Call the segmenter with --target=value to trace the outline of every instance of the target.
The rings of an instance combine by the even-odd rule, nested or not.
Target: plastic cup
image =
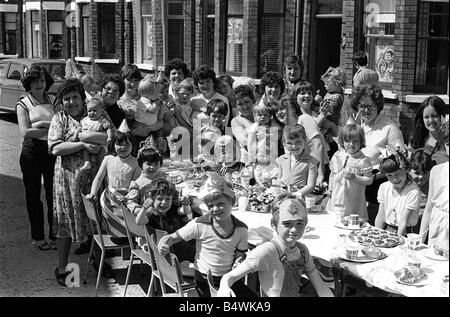
[[[416,250],[419,246],[421,241],[420,236],[419,234],[412,233],[408,233],[407,236],[407,245],[409,250]]]
[[[357,214],[350,214],[349,217],[349,222],[348,224],[349,228],[356,228],[354,229],[360,228],[360,224],[359,215]]]
[[[408,256],[406,260],[406,265],[409,267],[415,267],[419,269],[421,268],[421,262],[419,258],[415,256]]]
[[[346,208],[344,205],[335,205],[334,208],[336,220],[336,224],[338,224],[342,223],[342,218],[345,214]]]
[[[315,195],[307,195],[306,194],[305,199],[306,208],[309,209],[313,207],[316,201],[317,196]]]
[[[242,212],[246,211],[248,204],[249,199],[248,198],[247,196],[240,196],[238,199],[238,208],[240,212]]]
[[[358,246],[350,245],[348,247],[347,245],[345,249],[346,255],[346,257],[351,260],[356,260],[358,255],[359,249],[359,247]]]

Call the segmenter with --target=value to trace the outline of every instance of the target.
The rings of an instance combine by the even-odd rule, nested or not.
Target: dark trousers
[[[47,218],[49,229],[48,237],[52,240],[56,239],[53,232],[53,186],[54,168],[56,157],[48,153],[48,148],[47,141],[27,138],[23,142],[22,150],[19,161],[22,173],[25,190],[26,205],[31,229],[31,236],[33,240],[41,240],[45,239],[44,226],[44,213],[43,204],[41,200],[41,181],[43,176],[44,182],[45,196],[47,203]]]
[[[366,200],[368,203],[367,212],[368,210],[368,220],[369,224],[373,225],[375,224],[375,220],[378,212],[379,204],[377,199],[378,191],[379,188],[381,184],[387,181],[387,178],[383,178],[379,179],[374,179],[373,183],[371,185],[367,186],[366,187],[365,194]]]
[[[211,295],[207,279],[207,276],[203,274],[197,270],[195,270],[195,279],[196,287],[199,297],[211,297]],[[231,288],[237,297],[258,297],[256,293],[243,283],[243,279],[240,279],[233,284]],[[214,288],[218,289],[220,285],[221,276],[213,276],[213,284]]]

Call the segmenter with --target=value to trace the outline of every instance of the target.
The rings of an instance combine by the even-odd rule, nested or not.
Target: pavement
[[[73,244],[68,262],[78,264],[80,269],[80,287],[63,287],[57,284],[54,272],[57,265],[57,250],[42,251],[32,245],[28,216],[26,211],[24,191],[19,163],[19,157],[22,143],[15,114],[5,113],[0,112],[0,297],[95,297],[96,272],[90,264],[87,277],[86,285],[83,285],[83,278],[86,271],[87,254],[77,256],[73,252],[77,246]],[[118,297],[123,295],[128,260],[124,260],[119,254],[105,260],[111,264],[116,277],[112,279],[102,278],[97,296],[102,297]],[[127,295],[140,297],[145,296],[148,286],[151,272],[149,266],[143,265],[141,274],[139,265],[134,265],[130,279]],[[42,200],[45,206],[45,197],[42,189]]]

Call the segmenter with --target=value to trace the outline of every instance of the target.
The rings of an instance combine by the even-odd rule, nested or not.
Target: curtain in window
[[[277,17],[267,16],[262,18],[261,24],[261,28],[260,71],[261,75],[269,71],[274,71],[279,72],[282,68],[284,40],[284,17]]]

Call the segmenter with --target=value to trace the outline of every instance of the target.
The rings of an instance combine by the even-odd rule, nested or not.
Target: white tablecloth
[[[386,291],[412,297],[448,297],[448,282],[445,291],[442,285],[442,278],[449,273],[449,261],[442,261],[432,260],[422,255],[425,250],[415,251],[421,261],[424,272],[428,274],[428,284],[421,287],[402,285],[395,281],[394,272],[404,267],[406,256],[405,246],[401,245],[394,248],[381,248],[389,256],[383,260],[367,263],[358,263],[346,261],[340,262],[340,267],[347,270],[356,276],[366,281],[368,286],[375,286]],[[337,258],[340,249],[344,241],[339,236],[343,234],[347,235],[352,231],[335,227],[335,216],[326,212],[321,213],[313,213],[308,215],[308,225],[305,233],[300,241],[306,245],[312,255],[330,262]],[[248,212],[242,212],[234,208],[232,214],[248,226],[249,244],[258,245],[271,239],[275,233],[270,225],[271,214]]]

